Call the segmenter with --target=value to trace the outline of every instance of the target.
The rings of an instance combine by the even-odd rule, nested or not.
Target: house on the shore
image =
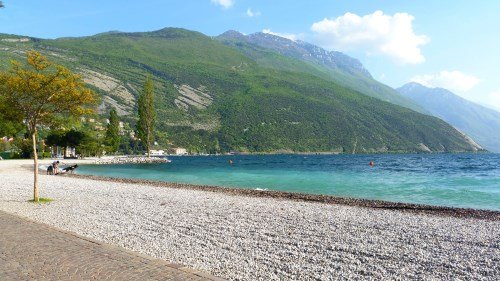
[[[178,147],[176,148],[171,149],[171,154],[178,155],[188,155],[188,153],[187,149]]]
[[[163,156],[165,155],[165,151],[163,150],[150,150],[150,155],[153,156]]]
[[[52,158],[57,158],[72,159],[76,159],[79,157],[76,153],[76,149],[77,148],[68,146],[68,147],[55,146],[51,146],[49,149],[51,157]]]
[[[69,147],[69,146],[65,148],[65,152],[63,156],[66,159],[75,159],[79,156],[76,155],[76,148],[74,147]]]

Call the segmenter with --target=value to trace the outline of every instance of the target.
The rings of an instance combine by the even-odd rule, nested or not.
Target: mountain
[[[360,75],[368,78],[372,78],[370,74],[357,59],[348,56],[340,52],[332,51],[327,51],[315,45],[299,40],[295,41],[268,33],[259,32],[248,35],[244,35],[234,30],[230,30],[218,36],[219,39],[226,39],[252,43],[258,46],[276,51],[283,55],[318,64],[334,69],[338,69],[355,75]]]
[[[400,93],[416,102],[434,115],[444,120],[463,132],[470,136],[485,148],[491,151],[500,152],[500,112],[485,107],[460,97],[453,93],[443,88],[429,88],[417,83],[412,82],[405,85],[398,89]]]
[[[245,35],[231,29],[215,38],[219,40],[225,44],[237,48],[247,55],[253,58],[260,64],[267,67],[296,71],[303,71],[337,83],[373,97],[409,108],[419,112],[426,113],[424,109],[410,100],[402,96],[395,90],[373,79],[371,75],[357,59],[348,56],[340,52],[332,51],[328,51],[315,45],[299,40],[295,41],[271,34],[261,32]],[[291,64],[276,63],[276,58],[272,53],[277,53],[283,56],[304,62],[307,68],[302,64],[299,70]]]
[[[241,151],[248,152],[273,152],[278,151],[367,153],[380,152],[476,151],[482,149],[442,120],[369,96],[331,79],[331,75],[316,64],[279,54],[273,50],[259,47],[253,52],[247,52],[201,33],[177,28],[166,28],[151,32],[109,32],[86,37],[49,40],[0,34],[0,68],[5,68],[9,59],[23,60],[25,50],[36,49],[56,62],[66,66],[82,75],[86,83],[102,96],[101,113],[107,113],[110,107],[117,108],[120,118],[132,127],[136,121],[136,100],[146,76],[150,75],[154,81],[157,94],[155,103],[158,113],[157,129],[161,132],[159,142],[163,145],[186,147],[192,151],[207,152]]]

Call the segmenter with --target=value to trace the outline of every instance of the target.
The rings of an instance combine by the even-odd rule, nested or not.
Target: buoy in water
[[[375,165],[374,161],[370,161],[369,164],[369,166],[373,167]]]

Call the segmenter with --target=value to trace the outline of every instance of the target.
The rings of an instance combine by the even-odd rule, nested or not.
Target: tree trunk
[[[147,136],[147,154],[149,159],[150,157],[150,149],[151,145],[150,138],[150,132],[148,127]]]
[[[32,129],[32,140],[33,146],[34,166],[34,194],[33,192],[34,197],[33,198],[34,202],[38,202],[39,201],[38,184],[38,157],[36,144],[36,134],[37,132],[35,128],[33,131]]]

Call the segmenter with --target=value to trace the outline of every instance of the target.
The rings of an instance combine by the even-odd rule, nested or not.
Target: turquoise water
[[[341,196],[402,202],[496,210],[500,210],[500,154],[389,154],[387,155],[249,155],[227,156],[169,157],[172,163],[145,165],[83,165],[76,171],[80,174],[86,174],[126,178],[135,178],[161,181],[242,188],[255,188],[315,194],[324,194]],[[372,159],[375,163],[374,168],[367,165]],[[234,161],[231,166],[229,160]]]

